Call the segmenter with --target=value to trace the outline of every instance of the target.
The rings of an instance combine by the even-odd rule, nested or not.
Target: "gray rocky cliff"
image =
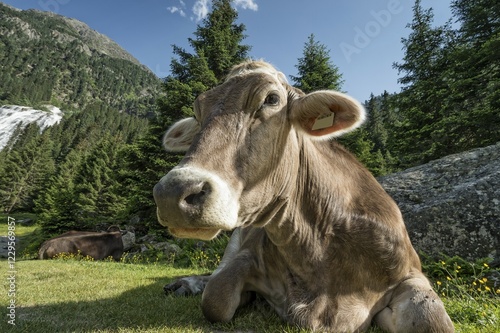
[[[401,172],[385,176],[377,179],[398,204],[402,212],[412,243],[416,249],[437,258],[442,254],[453,256],[457,255],[469,260],[489,257],[499,260],[500,254],[500,143],[494,145],[448,156]]]

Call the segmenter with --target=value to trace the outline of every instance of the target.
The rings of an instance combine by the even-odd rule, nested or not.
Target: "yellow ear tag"
[[[319,116],[316,120],[312,127],[312,130],[318,130],[330,127],[332,126],[334,122],[334,118],[335,114],[331,111],[330,113]]]

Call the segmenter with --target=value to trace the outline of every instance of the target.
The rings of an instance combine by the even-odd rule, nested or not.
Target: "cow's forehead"
[[[255,70],[249,71],[228,77],[223,84],[208,91],[199,96],[195,103],[195,108],[198,108],[202,105],[208,106],[219,105],[224,100],[223,104],[227,106],[228,104],[243,102],[244,105],[239,106],[244,107],[260,101],[259,98],[264,99],[269,91],[279,91],[285,95],[288,85],[284,81],[279,72],[275,72],[269,71],[264,68],[260,68]]]
[[[279,71],[271,65],[265,62],[261,61],[254,61],[252,62],[248,62],[238,66],[234,67],[226,78],[226,83],[230,79],[237,76],[243,76],[254,73],[260,73],[270,75],[283,84],[288,84],[288,80],[286,78],[285,74]]]
[[[268,75],[272,77],[282,84],[286,84],[288,83],[284,74],[276,70],[270,69],[272,68],[266,68],[262,67],[250,71],[246,71],[239,73],[236,75],[229,76],[227,77],[225,82],[226,82],[235,77],[240,76],[250,76],[254,74],[263,74]]]

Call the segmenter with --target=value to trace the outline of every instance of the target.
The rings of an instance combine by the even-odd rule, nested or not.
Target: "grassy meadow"
[[[206,268],[176,268],[169,264],[158,261],[147,264],[139,261],[117,262],[70,258],[66,256],[59,259],[42,261],[22,258],[20,255],[15,263],[15,283],[16,293],[15,326],[8,324],[7,307],[11,299],[8,295],[10,284],[6,277],[9,270],[7,259],[1,259],[2,277],[0,301],[1,313],[0,332],[151,332],[286,332],[290,333],[309,332],[284,324],[265,302],[260,300],[238,311],[232,322],[225,324],[210,324],[203,317],[200,307],[201,297],[176,297],[163,294],[163,286],[177,276],[207,273]],[[457,332],[489,333],[500,332],[500,291],[490,289],[482,274],[488,268],[486,264],[472,266],[472,274],[466,263],[449,260],[426,266],[438,278],[434,281],[436,289],[441,293],[449,313],[455,323]],[[20,239],[27,239],[36,228],[19,226],[15,230]],[[0,234],[5,235],[7,230],[2,223]],[[370,333],[382,332],[373,327]]]

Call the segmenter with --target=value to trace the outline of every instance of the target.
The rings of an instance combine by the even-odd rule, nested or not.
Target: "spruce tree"
[[[155,118],[151,120],[147,133],[138,143],[128,146],[122,157],[126,162],[126,167],[121,173],[122,183],[127,185],[127,189],[130,194],[129,206],[129,214],[137,214],[143,218],[145,224],[151,227],[160,227],[156,221],[155,206],[152,194],[152,189],[159,179],[179,162],[182,156],[165,152],[161,146],[161,139],[166,129],[176,121],[182,118],[193,114],[192,106],[196,97],[203,92],[214,87],[222,81],[230,68],[247,57],[250,46],[241,44],[244,37],[245,25],[235,23],[238,17],[237,12],[231,5],[231,0],[214,0],[212,4],[212,10],[197,28],[193,38],[187,39],[193,50],[193,54],[180,47],[173,45],[173,52],[176,57],[170,62],[171,75],[164,79],[163,90],[166,95],[158,100],[158,111]]]
[[[405,54],[402,62],[393,65],[403,75],[398,81],[403,84],[403,90],[396,98],[396,105],[400,112],[402,120],[396,128],[390,142],[394,155],[401,157],[401,166],[406,167],[419,164],[451,154],[486,145],[493,144],[500,140],[500,118],[498,114],[500,92],[500,6],[496,0],[456,0],[452,2],[452,9],[460,28],[453,30],[450,23],[440,27],[433,27],[433,15],[431,9],[423,10],[420,0],[417,0],[413,9],[414,13],[413,20],[409,26],[412,30],[408,38],[403,39]]]
[[[305,44],[302,57],[298,59],[298,63],[297,68],[300,75],[291,77],[295,83],[295,87],[300,89],[306,93],[322,89],[341,90],[342,84],[342,75],[339,70],[331,61],[327,47],[314,39],[314,34],[311,34]],[[363,128],[343,136],[338,140],[356,155],[358,159],[374,173],[379,174],[382,169],[380,166],[382,162],[375,153],[371,153],[375,144],[370,140],[368,132]]]
[[[52,235],[59,234],[71,230],[83,230],[85,226],[81,225],[78,220],[78,214],[75,189],[76,185],[76,175],[78,175],[83,155],[77,150],[73,150],[68,153],[63,163],[60,164],[57,171],[47,183],[43,192],[35,202],[35,211],[38,216],[38,222],[41,226],[43,232]]]
[[[500,2],[496,0],[454,0],[451,5],[452,11],[460,25],[459,31],[461,39],[472,46],[481,46],[487,42],[499,32],[500,26]]]
[[[121,155],[126,143],[136,142],[141,134],[141,130],[145,125],[145,120],[114,111],[95,108],[91,108],[64,118],[60,123],[46,130],[43,134],[48,136],[53,144],[52,152],[57,165],[54,173],[44,184],[40,185],[40,194],[36,202],[35,210],[39,216],[39,220],[43,230],[50,234],[59,233],[73,229],[79,230],[92,229],[99,223],[110,223],[122,221],[125,204],[125,199],[129,194],[126,184],[122,183],[121,172],[123,168],[123,163]]]
[[[403,85],[402,91],[397,97],[397,103],[400,111],[404,116],[404,121],[397,130],[398,136],[393,143],[393,151],[400,156],[404,156],[401,166],[406,167],[426,162],[443,155],[450,149],[449,137],[445,135],[440,135],[438,124],[443,120],[443,103],[449,93],[448,84],[445,73],[449,69],[443,55],[447,41],[449,28],[448,24],[442,27],[433,27],[433,14],[432,9],[423,10],[420,0],[416,0],[413,10],[413,20],[407,27],[411,29],[410,35],[402,40],[404,48],[404,56],[401,63],[395,63],[394,66],[402,76],[397,81]]]
[[[78,215],[77,220],[81,226],[88,228],[92,228],[98,223],[118,220],[125,208],[125,197],[126,193],[122,192],[117,177],[117,169],[122,166],[117,164],[118,144],[119,140],[117,137],[105,136],[88,154],[82,161],[79,174],[75,177],[75,187],[74,191],[75,203]]]
[[[33,202],[39,194],[47,180],[54,173],[54,161],[52,157],[52,142],[47,135],[39,135],[39,128],[36,123],[28,125],[6,156],[6,157],[0,172],[0,195],[3,212],[9,212],[17,210],[30,211],[33,207]]]
[[[453,49],[448,56],[448,60],[452,65],[450,89],[453,93],[448,95],[447,102],[447,111],[448,117],[445,124],[449,127],[446,131],[454,136],[454,152],[462,151],[477,147],[493,144],[500,141],[500,117],[498,111],[500,107],[500,2],[491,0],[475,0],[471,1],[455,0],[452,4],[452,10],[460,25],[456,32]]]
[[[240,44],[245,37],[244,32],[246,28],[243,24],[235,24],[239,14],[231,5],[232,0],[212,0],[212,12],[203,20],[203,24],[198,26],[194,34],[196,38],[194,39],[189,38],[188,41],[197,54],[194,57],[206,58],[208,66],[217,80],[221,80],[231,67],[245,59],[251,48],[250,46]]]
[[[322,89],[328,89],[340,91],[343,83],[342,75],[339,71],[338,67],[331,62],[330,53],[326,46],[315,40],[314,34],[311,34],[304,46],[303,51],[303,57],[299,58],[296,67],[298,70],[298,76],[291,76],[295,87],[300,89],[306,93]]]
[[[391,142],[394,135],[394,129],[398,123],[397,112],[393,104],[393,96],[386,91],[378,96],[371,95],[369,100],[365,102],[365,106],[368,116],[365,127],[364,127],[368,133],[368,137],[374,144],[372,151],[374,158],[380,165],[376,167],[377,171],[373,174],[381,175],[398,170],[398,160],[394,158],[391,152]]]

